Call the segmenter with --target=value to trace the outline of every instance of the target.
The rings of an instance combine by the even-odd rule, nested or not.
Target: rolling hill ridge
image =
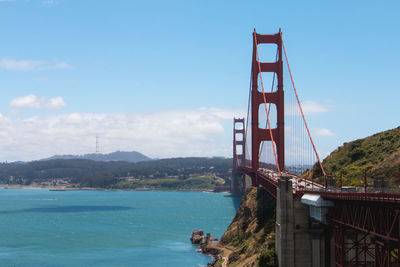
[[[43,159],[41,160],[43,161],[59,159],[85,159],[97,161],[116,161],[135,162],[133,163],[144,161],[148,161],[152,159],[143,154],[139,152],[134,151],[128,152],[120,151],[118,151],[107,154],[103,154],[95,153],[80,155],[56,155],[49,158]]]
[[[324,159],[322,163],[327,174],[337,178],[343,175],[343,185],[348,185],[361,186],[364,171],[368,169],[367,176],[370,184],[373,176],[384,175],[388,179],[390,187],[398,187],[400,183],[400,126],[394,129],[381,132],[368,137],[345,143],[332,152],[329,156]],[[315,177],[322,176],[322,172],[318,165],[314,165],[312,172]],[[302,175],[309,175],[308,172]]]

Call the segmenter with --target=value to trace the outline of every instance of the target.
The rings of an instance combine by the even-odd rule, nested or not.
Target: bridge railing
[[[354,187],[350,186],[348,187],[345,186],[341,188],[320,188],[308,189],[306,190],[315,191],[333,192],[336,193],[371,193],[378,194],[382,193],[395,194],[400,194],[400,189],[392,188],[367,188],[366,190],[362,187]]]

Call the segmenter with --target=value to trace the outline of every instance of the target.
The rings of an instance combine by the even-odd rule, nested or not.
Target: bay
[[[240,200],[235,198],[226,198],[223,193],[156,191],[51,191],[44,189],[0,189],[0,261],[2,266],[203,266],[211,261],[210,257],[197,253],[197,247],[192,245],[189,240],[192,230],[200,228],[216,237],[220,238],[232,220]]]

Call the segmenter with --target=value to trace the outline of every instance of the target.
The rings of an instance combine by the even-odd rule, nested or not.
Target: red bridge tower
[[[257,179],[257,171],[259,167],[259,157],[260,145],[262,141],[270,141],[275,143],[277,155],[277,168],[284,171],[285,165],[284,120],[284,101],[283,78],[283,70],[282,47],[281,30],[279,33],[272,35],[265,35],[257,34],[254,30],[253,38],[252,74],[251,75],[252,82],[251,99],[251,114],[252,152],[251,158],[252,164],[252,182],[254,186],[258,184]],[[259,110],[260,104],[270,103],[276,105],[277,117],[277,127],[272,129],[265,129],[259,128]],[[259,74],[263,72],[276,72],[278,84],[276,92],[263,92],[258,90],[258,84]],[[258,62],[258,44],[276,44],[278,49],[278,56],[276,62]]]

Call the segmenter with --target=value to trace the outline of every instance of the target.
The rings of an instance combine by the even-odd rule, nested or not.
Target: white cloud
[[[0,61],[0,68],[2,69],[14,71],[29,71],[36,70],[41,71],[46,70],[67,69],[72,69],[72,66],[65,62],[64,61],[52,63],[50,62],[35,60],[21,60],[7,59],[3,59],[1,60]]]
[[[9,104],[11,107],[22,108],[51,109],[59,109],[63,108],[67,105],[63,98],[61,97],[56,97],[48,99],[44,97],[37,97],[36,95],[30,94],[30,95],[19,97],[12,100]]]
[[[331,108],[329,105],[325,105],[311,101],[305,101],[301,103],[302,108],[305,115],[316,113],[321,113],[326,112]],[[285,114],[288,115],[301,115],[297,102],[296,103],[286,104],[285,107]]]
[[[44,5],[52,5],[60,3],[58,2],[60,1],[52,0],[43,0],[42,3]]]
[[[335,134],[330,130],[326,128],[319,128],[321,129],[317,129],[315,132],[316,135],[319,136],[335,136]]]
[[[72,69],[72,66],[65,62],[56,62],[58,63],[50,64],[48,65],[43,68],[44,69],[48,69],[52,70],[57,69]]]
[[[78,154],[91,153],[95,151],[95,138],[97,133],[100,137],[100,149],[102,153],[106,153],[118,150],[130,151],[136,150],[152,157],[205,156],[231,156],[232,150],[232,118],[239,115],[243,116],[244,111],[207,108],[191,110],[174,110],[162,111],[150,114],[109,114],[75,113],[41,117],[37,116],[21,119],[4,116],[0,116],[0,136],[2,140],[0,144],[0,161],[27,160],[37,159],[57,154]]]
[[[42,65],[43,65],[43,62],[41,61],[25,60],[16,60],[8,59],[4,59],[0,61],[0,68],[8,70],[19,71],[26,71],[33,70],[37,68]]]

